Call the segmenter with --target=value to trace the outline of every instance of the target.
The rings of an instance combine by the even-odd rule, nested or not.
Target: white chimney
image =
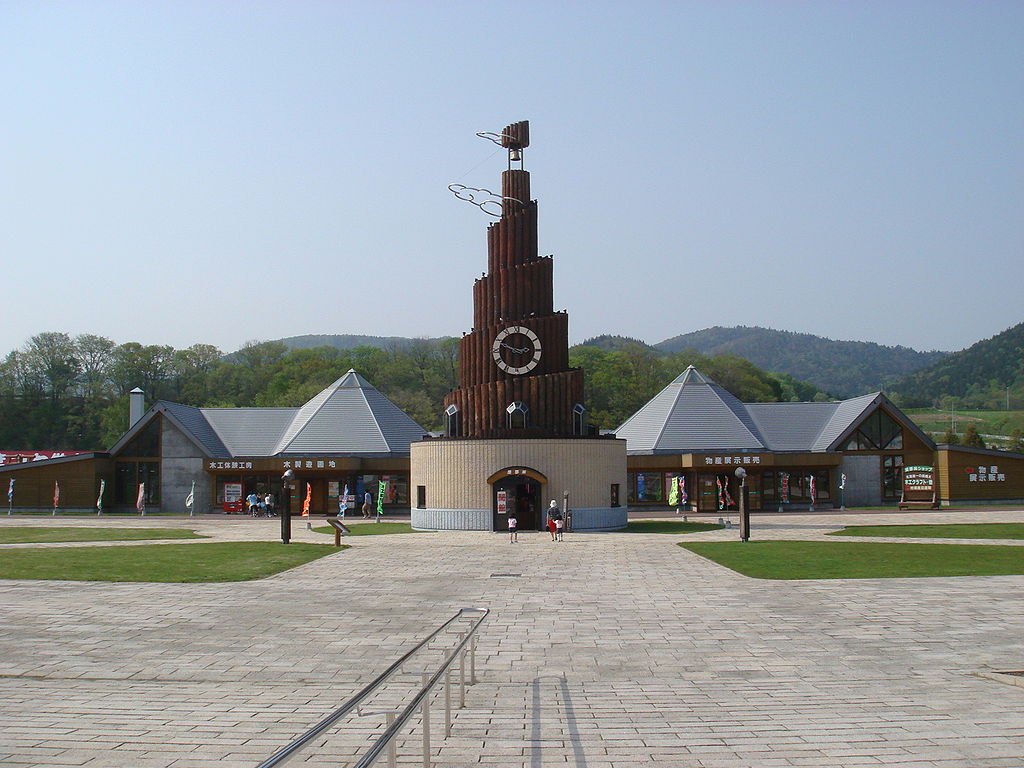
[[[144,399],[144,392],[141,388],[137,387],[129,392],[129,429],[135,426],[143,416],[145,411]]]

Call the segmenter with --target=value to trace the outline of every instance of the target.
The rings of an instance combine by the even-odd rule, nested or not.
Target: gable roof
[[[158,401],[110,450],[114,454],[159,414],[169,419],[210,458],[221,458],[309,454],[339,456],[408,456],[410,443],[422,439],[428,432],[355,371],[351,370],[301,407],[198,408],[168,401]]]
[[[691,366],[617,429],[616,435],[627,440],[627,452],[631,454],[655,454],[711,451],[738,452],[774,451],[779,452],[828,452],[836,450],[871,413],[884,405],[887,413],[929,446],[935,444],[880,392],[836,402],[762,403],[743,403]]]

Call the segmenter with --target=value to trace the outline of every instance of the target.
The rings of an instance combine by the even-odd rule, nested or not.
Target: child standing
[[[508,519],[508,527],[510,539],[510,543],[514,543],[517,542],[517,519],[511,514]]]
[[[563,541],[563,532],[564,522],[560,515],[555,521],[555,536],[557,541]]]

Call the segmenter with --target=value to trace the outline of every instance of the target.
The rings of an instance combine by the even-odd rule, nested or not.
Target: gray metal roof
[[[230,456],[274,456],[276,445],[299,409],[295,407],[251,407],[249,408],[201,408],[204,417],[226,446]]]
[[[428,432],[418,424],[353,370],[349,372],[300,408],[293,421],[276,446],[275,454],[347,454],[351,453],[408,454],[410,442],[422,439]]]
[[[627,440],[627,451],[635,453],[667,453],[704,451],[708,450],[759,451],[766,449],[755,423],[738,399],[691,366],[616,430],[616,436]]]
[[[833,402],[781,402],[779,403],[751,403],[744,405],[759,428],[769,449],[779,451],[809,451],[825,426],[836,412],[839,403]]]
[[[352,369],[300,408],[199,408],[160,400],[144,418],[121,438],[112,450],[124,444],[159,412],[163,413],[212,458],[251,457],[282,455],[384,456],[408,456],[410,443],[422,439],[428,432]]]
[[[627,440],[627,452],[631,454],[680,453],[711,451],[735,452],[767,450],[778,451],[826,452],[836,449],[839,442],[879,405],[886,404],[895,418],[929,444],[930,440],[879,392],[839,402],[763,403],[745,404],[691,366],[632,416],[616,431],[616,435]]]
[[[159,401],[153,406],[153,411],[162,412],[168,415],[197,443],[213,458],[226,458],[232,455],[230,449],[221,438],[205,416],[201,409],[186,405],[165,401]],[[146,421],[145,417],[140,422]]]

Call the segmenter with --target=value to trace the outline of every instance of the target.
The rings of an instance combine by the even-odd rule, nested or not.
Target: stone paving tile
[[[1024,669],[1024,612],[1019,601],[1024,577],[774,582],[748,579],[674,546],[680,535],[570,534],[562,545],[529,533],[511,546],[501,534],[449,533],[357,538],[352,548],[256,583],[186,585],[0,581],[0,765],[195,768],[254,765],[319,719],[462,606],[486,605],[493,611],[481,630],[477,685],[469,689],[466,709],[455,711],[453,738],[441,739],[441,698],[432,705],[432,750],[436,765],[601,768],[660,765],[705,768],[878,765],[989,768],[1024,766],[1024,689],[979,677],[977,670]],[[816,539],[847,524],[1023,521],[1024,511],[753,516],[753,537]],[[161,518],[59,518],[59,525],[191,528],[219,540],[274,540],[280,523],[241,517]],[[333,767],[382,731],[382,718],[351,718],[300,764]],[[420,765],[418,730],[401,741],[401,765]],[[410,687],[405,682],[388,687],[377,705],[396,700]],[[330,542],[295,522],[293,540]],[[685,537],[702,540],[734,539],[736,528]],[[0,524],[50,526],[52,518],[13,518]],[[490,578],[494,573],[523,573],[522,578]]]

